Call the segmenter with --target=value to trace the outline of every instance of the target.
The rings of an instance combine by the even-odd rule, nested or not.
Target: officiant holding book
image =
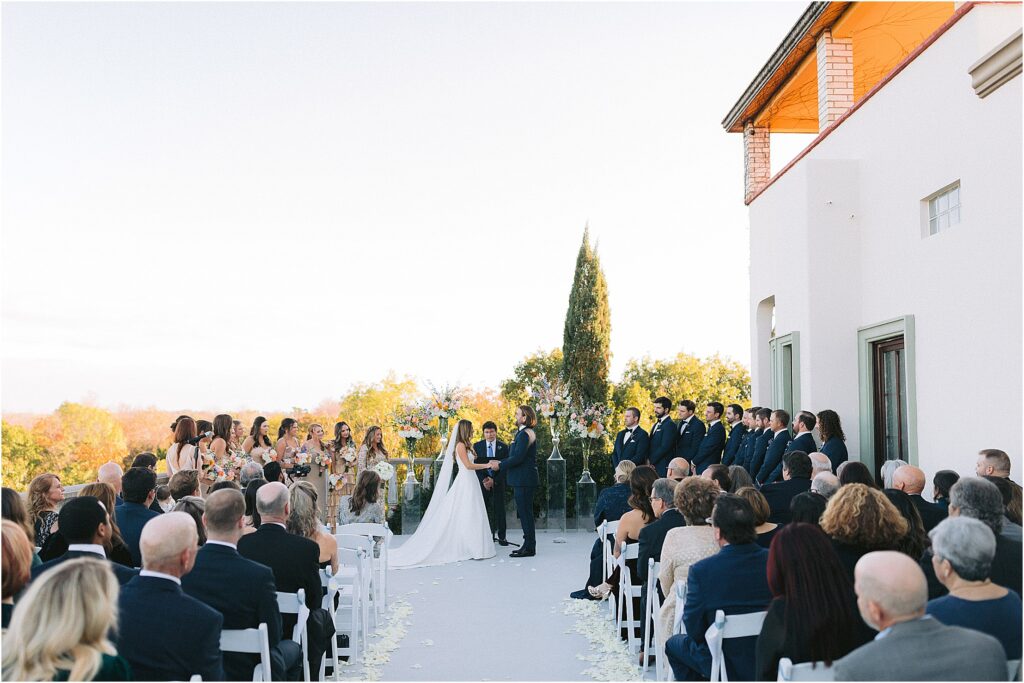
[[[502,546],[510,545],[505,536],[507,528],[505,510],[506,488],[506,472],[502,470],[496,471],[488,469],[477,471],[488,516],[492,536],[496,535],[497,542]],[[508,445],[497,438],[497,428],[494,422],[488,421],[482,425],[484,439],[474,444],[475,464],[484,464],[493,460],[504,461],[508,456]]]

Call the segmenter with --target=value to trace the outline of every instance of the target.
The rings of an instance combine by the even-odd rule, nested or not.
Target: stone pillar
[[[817,67],[818,101],[819,132],[824,130],[852,107],[853,103],[853,51],[851,38],[834,38],[830,30],[825,30],[818,38],[816,47]]]
[[[749,202],[759,191],[765,187],[770,178],[770,144],[768,127],[756,127],[749,121],[744,124],[744,156],[745,188],[744,201]]]

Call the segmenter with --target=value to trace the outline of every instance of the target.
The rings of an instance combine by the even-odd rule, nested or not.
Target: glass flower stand
[[[593,514],[596,497],[596,485],[589,470],[589,455],[590,445],[585,438],[583,445],[583,470],[580,479],[577,483],[576,498],[576,516],[577,530],[590,532],[594,531]]]
[[[566,461],[561,455],[558,448],[560,440],[557,431],[557,419],[553,419],[551,426],[553,448],[551,454],[547,460],[547,507],[546,527],[548,530],[566,532]]]

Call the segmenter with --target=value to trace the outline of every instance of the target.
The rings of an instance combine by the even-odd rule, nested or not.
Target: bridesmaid
[[[174,441],[167,451],[166,458],[168,475],[171,476],[179,471],[189,469],[200,469],[196,446],[191,443],[197,435],[197,424],[191,417],[181,416],[175,423]]]
[[[236,474],[234,466],[228,462],[233,453],[231,445],[233,425],[232,416],[225,414],[221,414],[216,416],[213,422],[213,428],[214,436],[210,448],[214,455],[216,463],[223,467],[229,479],[234,479]]]
[[[389,455],[383,443],[383,434],[382,429],[378,426],[371,426],[367,431],[362,444],[359,449],[357,457],[358,465],[358,471],[362,471],[367,468],[372,468],[379,462],[386,460]]]
[[[342,421],[336,423],[334,427],[334,438],[329,445],[333,453],[332,466],[331,470],[333,474],[342,476],[335,488],[329,491],[328,500],[328,518],[334,522],[337,518],[339,498],[344,495],[351,495],[354,488],[356,453],[355,444],[351,434],[351,429],[346,422]],[[346,461],[346,455],[352,458]]]
[[[242,445],[242,450],[254,461],[263,466],[271,460],[270,455],[273,450],[269,435],[269,424],[264,416],[257,416],[254,421],[249,435],[244,441]]]
[[[330,470],[329,466],[322,466],[318,461],[325,462],[331,458],[330,453],[323,441],[324,431],[321,425],[313,424],[309,427],[306,439],[302,447],[310,459],[311,470],[306,479],[314,488],[317,493],[317,511],[321,520],[328,520],[327,513],[328,501],[326,481]]]
[[[279,462],[286,474],[290,474],[294,464],[295,455],[299,452],[300,444],[298,436],[299,428],[298,422],[292,418],[284,418],[279,428],[278,439],[275,448],[275,453],[270,458]]]

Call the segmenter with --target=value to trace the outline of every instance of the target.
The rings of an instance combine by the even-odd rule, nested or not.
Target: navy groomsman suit
[[[748,429],[745,435],[741,448],[741,459],[736,463],[743,466],[749,473],[752,467],[753,454],[755,445],[763,430],[759,428],[752,430]]]
[[[726,434],[724,426],[720,420],[715,420],[710,426],[698,445],[697,452],[691,464],[696,474],[700,474],[711,465],[721,463],[723,450],[726,443]]]
[[[706,427],[700,419],[694,415],[686,420],[679,423],[677,427],[678,437],[675,450],[675,457],[685,458],[692,468],[695,466],[695,462],[701,442],[706,434]]]
[[[781,478],[782,460],[791,438],[788,428],[784,428],[774,435],[769,428],[766,433],[771,435],[768,444],[763,463],[756,477],[757,482],[761,485],[771,483]]]
[[[757,437],[751,446],[750,455],[748,461],[748,471],[752,477],[756,479],[764,462],[768,446],[774,436],[772,431],[768,428],[763,428],[756,431]]]
[[[505,503],[507,483],[507,473],[500,467],[497,472],[490,470],[476,470],[488,515],[492,536],[497,532],[497,538],[502,541],[506,541],[507,525],[505,509]],[[493,443],[489,445],[486,440],[480,440],[473,445],[475,455],[474,464],[485,464],[493,460],[505,461],[509,455],[509,446],[497,438]],[[482,484],[487,477],[491,477],[494,482],[489,492]]]
[[[820,447],[819,451],[827,456],[831,463],[833,473],[838,468],[839,464],[848,460],[848,453],[844,441],[838,437],[834,436],[825,441]]]
[[[539,477],[536,460],[537,441],[533,439],[532,443],[526,428],[521,426],[509,450],[509,457],[499,466],[507,473],[507,485],[513,487],[518,516],[521,522],[524,538],[520,553],[536,553],[535,523],[533,506],[536,490],[539,485]]]
[[[631,429],[624,429],[618,433],[613,449],[612,462],[613,469],[623,460],[630,460],[639,466],[647,463],[650,449],[650,438],[645,430],[637,424]],[[629,438],[625,438],[628,432]]]
[[[722,464],[727,466],[743,464],[743,448],[747,434],[746,426],[741,422],[737,422],[731,428],[724,449]]]
[[[785,449],[784,453],[788,453],[794,451],[801,451],[808,454],[816,452],[817,447],[810,432],[804,432],[795,438],[789,441]],[[782,461],[781,459],[769,475],[765,483],[780,481],[782,477]]]
[[[654,423],[650,436],[649,463],[655,468],[660,478],[667,476],[668,465],[672,458],[678,434],[676,425],[667,414]]]

